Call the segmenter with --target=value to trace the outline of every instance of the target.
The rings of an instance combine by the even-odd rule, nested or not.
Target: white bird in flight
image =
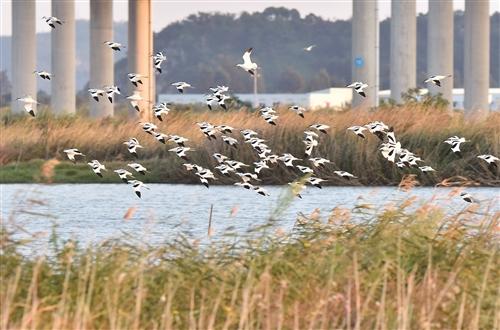
[[[424,83],[431,83],[439,87],[441,87],[441,81],[447,78],[453,76],[451,75],[433,75],[431,76],[425,80],[424,79]]]
[[[42,19],[53,29],[55,29],[56,26],[55,25],[56,23],[60,25],[64,24],[63,23],[63,21],[58,18],[53,16],[48,16],[50,17],[43,16]]]
[[[34,70],[33,73],[34,74],[38,75],[41,78],[45,80],[51,80],[52,74],[46,71],[40,70],[42,71]]]
[[[244,62],[241,64],[237,64],[237,66],[241,68],[247,72],[252,75],[254,75],[258,67],[256,63],[252,62],[251,57],[251,55],[253,48],[248,48],[242,57]]]
[[[24,103],[24,108],[31,116],[35,117],[35,113],[33,108],[33,104],[40,104],[29,95],[15,99],[18,101]]]
[[[141,188],[145,188],[149,190],[149,187],[145,185],[142,181],[136,180],[129,180],[128,183],[131,183],[133,187],[135,193],[140,199],[141,197]]]
[[[79,150],[75,148],[70,148],[72,149],[67,149],[63,150],[63,151],[72,162],[76,162],[75,156],[85,156],[84,154],[79,151]]]
[[[310,45],[306,47],[303,48],[304,51],[308,52],[313,51],[311,50],[317,46],[313,44],[311,45]]]
[[[105,44],[110,48],[115,51],[121,51],[122,48],[126,48],[126,46],[120,43],[111,41],[105,41],[104,44]]]
[[[361,82],[355,82],[346,86],[346,87],[351,88],[353,88],[356,92],[357,93],[363,97],[366,97],[366,93],[363,90],[369,86],[365,83]]]
[[[139,91],[134,91],[132,95],[128,96],[127,97],[127,98],[134,109],[138,112],[140,112],[140,109],[138,103],[139,102],[143,100],[142,96],[141,96]]]
[[[177,91],[181,93],[184,93],[184,89],[187,88],[193,88],[192,85],[186,82],[182,82],[183,81],[179,82],[175,82],[171,84],[171,85],[176,87]]]
[[[102,177],[102,175],[101,171],[106,171],[105,165],[101,164],[98,160],[91,160],[93,161],[86,163],[90,166],[94,173],[100,177]]]

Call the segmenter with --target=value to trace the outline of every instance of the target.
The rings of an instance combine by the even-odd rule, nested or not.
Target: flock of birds
[[[326,180],[315,176],[315,170],[323,168],[332,163],[328,158],[312,157],[314,150],[320,143],[320,135],[327,135],[330,128],[328,125],[318,123],[310,126],[304,131],[304,158],[300,159],[289,153],[275,154],[257,132],[250,129],[239,130],[244,143],[249,145],[255,153],[257,159],[252,166],[219,153],[214,153],[213,157],[216,163],[215,169],[222,175],[240,179],[233,184],[266,196],[270,195],[264,188],[258,185],[260,172],[283,163],[285,167],[297,169],[304,177],[305,183],[320,188]],[[419,164],[425,162],[414,153],[404,148],[396,138],[393,128],[380,121],[375,121],[365,125],[353,126],[346,128],[360,138],[365,139],[365,130],[380,139],[379,149],[383,157],[400,168],[416,167],[423,173],[436,171],[432,166]],[[183,165],[188,172],[193,173],[207,189],[212,181],[218,179],[210,169],[189,162],[188,153],[194,150],[187,146],[188,139],[179,135],[171,135],[158,132],[158,127],[153,122],[140,123],[144,132],[155,138],[159,143],[166,144],[170,142],[176,146],[168,149],[186,162]],[[240,141],[230,134],[235,133],[235,128],[225,125],[216,125],[206,122],[197,122],[198,127],[208,140],[215,140],[219,137],[232,148],[238,148]],[[226,86],[212,87],[206,97],[206,105],[211,111],[214,106],[219,106],[225,110],[229,109],[226,103],[231,97],[226,94],[230,89]],[[113,170],[124,183],[131,184],[136,195],[140,198],[142,188],[149,189],[143,182],[135,178],[133,173],[123,168]],[[122,94],[118,86],[105,86],[101,88],[90,88],[88,91],[92,99],[97,102],[104,96],[112,103],[115,96]],[[251,60],[252,48],[248,48],[243,55],[243,63],[235,65],[254,76],[259,66]],[[270,125],[276,125],[279,117],[276,111],[272,107],[264,106],[259,111],[261,117]],[[463,137],[453,136],[443,142],[450,145],[453,153],[460,155],[462,143],[470,142]],[[163,102],[153,106],[152,110],[156,118],[160,121],[171,111],[169,107],[170,103]],[[30,115],[36,116],[32,105],[38,103],[30,95],[16,99],[24,104],[24,108]],[[130,138],[125,144],[129,153],[137,158],[137,150],[143,148],[137,138]],[[161,51],[152,56],[153,64],[158,74],[162,73],[161,65],[168,59]],[[87,163],[95,174],[101,177],[106,169],[105,165],[94,159]],[[351,88],[362,97],[366,97],[367,84],[362,82],[354,82],[346,86]],[[132,95],[126,97],[134,109],[140,113],[139,102],[143,100],[139,91],[134,91]],[[136,88],[148,77],[139,73],[128,73],[128,79]],[[500,159],[490,154],[476,156],[495,169]],[[77,158],[86,156],[76,148],[64,149],[69,160],[76,162]],[[148,174],[148,169],[139,163],[133,162],[126,165],[136,173],[143,175]],[[434,75],[423,81],[438,86],[451,75]],[[300,193],[306,186],[297,180],[289,183],[295,196],[302,198]],[[186,88],[194,88],[190,83],[180,81],[171,84],[182,94]],[[294,104],[288,109],[304,119],[307,109]],[[43,20],[52,28],[56,28],[56,24],[62,25],[63,21],[55,17],[44,17]],[[120,51],[127,46],[113,41],[107,41],[103,43],[114,51]],[[354,174],[341,170],[334,170],[334,174],[348,180],[357,178]],[[33,71],[42,79],[51,80],[52,74],[45,71]],[[478,201],[468,193],[464,192],[460,194],[464,201],[471,203]],[[311,45],[302,49],[308,53],[317,45]],[[303,161],[303,165],[293,163]]]

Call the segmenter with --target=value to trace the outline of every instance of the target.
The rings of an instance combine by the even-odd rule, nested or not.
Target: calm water
[[[196,185],[150,184],[151,190],[143,190],[143,199],[136,198],[129,184],[69,184],[49,185],[27,184],[1,184],[1,213],[3,222],[8,226],[20,226],[30,233],[47,237],[57,224],[57,233],[63,237],[77,240],[84,244],[93,243],[126,235],[149,242],[160,242],[173,237],[182,232],[196,238],[206,238],[210,207],[213,203],[213,222],[214,238],[221,234],[229,227],[241,234],[253,227],[263,224],[274,214],[279,226],[286,230],[291,229],[300,214],[309,215],[316,209],[320,210],[321,218],[326,219],[333,208],[339,207],[362,212],[374,213],[379,209],[400,203],[411,197],[416,197],[415,207],[428,202],[441,207],[446,213],[455,213],[469,206],[459,196],[451,196],[452,188],[416,188],[409,192],[403,192],[394,187],[325,187],[321,190],[310,186],[302,193],[303,199],[293,199],[290,203],[284,202],[288,189],[280,186],[266,187],[271,196],[264,197],[238,187],[228,186],[214,186],[209,189]],[[468,192],[481,201],[478,212],[492,211],[500,211],[500,188],[466,188]],[[124,220],[124,214],[132,207],[136,210],[130,219]],[[369,204],[370,208],[359,208]]]

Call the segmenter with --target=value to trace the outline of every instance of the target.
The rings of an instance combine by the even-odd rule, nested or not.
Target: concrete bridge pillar
[[[105,41],[113,41],[113,4],[112,0],[90,0],[90,76],[89,87],[102,89],[105,86],[114,85],[114,51],[104,44]],[[96,102],[89,97],[90,103],[90,116],[96,118],[101,118],[113,116],[113,105],[108,101],[106,97],[102,98],[99,102]]]
[[[412,88],[416,87],[416,4],[415,0],[404,0],[406,1],[393,0],[391,3],[391,31],[390,35],[391,39],[390,60],[390,76],[391,98],[398,102],[402,102],[401,94]]]
[[[453,27],[453,2],[448,0],[431,0],[429,3],[429,8],[427,28],[427,75],[453,75],[453,46],[454,42]],[[453,87],[453,76],[443,80],[440,87],[436,86],[432,84],[428,84],[427,86],[431,95],[437,95],[439,92],[449,103],[451,109],[453,105],[452,91]]]
[[[153,50],[153,38],[151,24],[151,0],[129,0],[129,15],[128,38],[128,69],[129,73],[139,73],[148,77],[143,80],[143,85],[139,85],[137,88],[130,84],[130,93],[136,90],[140,91],[140,95],[143,97],[144,101],[140,102],[139,106],[141,110],[139,117],[145,120],[151,118],[151,107],[155,100],[154,76],[155,72],[153,68],[151,57]],[[129,114],[134,117],[138,115],[137,111],[131,108]]]
[[[11,50],[12,94],[12,99],[11,108],[13,113],[26,113],[21,102],[16,101],[16,98],[30,95],[36,100],[37,89],[36,76],[32,73],[36,68],[36,22],[39,18],[36,17],[36,0],[25,0],[23,1],[12,1],[12,46]],[[36,112],[36,103],[33,107]]]
[[[465,5],[464,57],[464,107],[466,112],[470,114],[474,112],[481,111],[485,112],[489,110],[488,98],[489,92],[489,70],[490,30],[489,5],[488,1],[466,0]]]
[[[57,114],[71,114],[75,113],[76,101],[75,59],[76,55],[75,40],[75,7],[74,0],[52,0],[52,15],[62,20],[63,26],[56,25],[56,28],[52,30],[51,39],[51,68],[53,75],[51,83],[51,95],[52,111]]]
[[[377,47],[378,31],[379,24],[378,20],[377,1],[369,0],[353,0],[352,35],[352,81],[361,81],[368,84],[368,88],[365,90],[366,94],[366,98],[364,98],[353,91],[353,106],[358,106],[373,107],[377,105],[378,91],[377,73],[378,63],[378,51]]]

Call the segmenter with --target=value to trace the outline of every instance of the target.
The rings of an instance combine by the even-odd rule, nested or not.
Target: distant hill
[[[155,51],[163,50],[168,58],[164,71],[157,79],[157,93],[175,92],[170,83],[181,80],[190,82],[196,89],[189,91],[199,93],[216,84],[228,84],[234,92],[250,92],[253,88],[252,79],[234,64],[240,63],[244,49],[254,47],[253,59],[262,67],[261,91],[275,93],[292,92],[305,92],[335,86],[342,86],[351,81],[351,20],[328,21],[312,14],[302,17],[297,10],[271,7],[260,12],[237,15],[218,13],[198,13],[178,22],[169,25],[154,35]],[[463,87],[463,55],[464,13],[458,10],[454,15],[454,67],[455,87]],[[77,21],[78,88],[83,87],[88,80],[88,21]],[[491,18],[491,86],[500,86],[500,13],[495,13]],[[380,23],[380,82],[383,89],[389,89],[390,17]],[[426,75],[427,45],[427,15],[420,14],[417,18],[417,52],[417,81],[422,81]],[[39,68],[50,69],[50,38],[48,32],[38,36]],[[122,87],[129,84],[126,78],[127,64],[124,52],[118,55],[115,71],[116,83]],[[0,38],[2,61],[0,70],[7,67],[10,60],[10,38]],[[127,42],[127,23],[115,23],[115,40]],[[302,48],[311,44],[318,45],[310,52],[304,52]]]
[[[89,79],[89,20],[76,20],[76,58],[77,70],[76,74],[77,80],[76,85],[78,89],[83,88],[87,83]],[[51,42],[50,33],[37,33],[37,68],[51,71],[51,56],[50,58]],[[11,68],[10,66],[11,60],[11,37],[4,36],[0,38],[0,71],[6,70],[10,79]],[[126,43],[127,37],[128,25],[126,22],[114,23],[114,39],[118,41],[122,41]],[[50,83],[39,80],[38,81],[38,88],[46,92],[50,92]],[[115,54],[115,60],[118,61],[126,56],[126,52]]]

